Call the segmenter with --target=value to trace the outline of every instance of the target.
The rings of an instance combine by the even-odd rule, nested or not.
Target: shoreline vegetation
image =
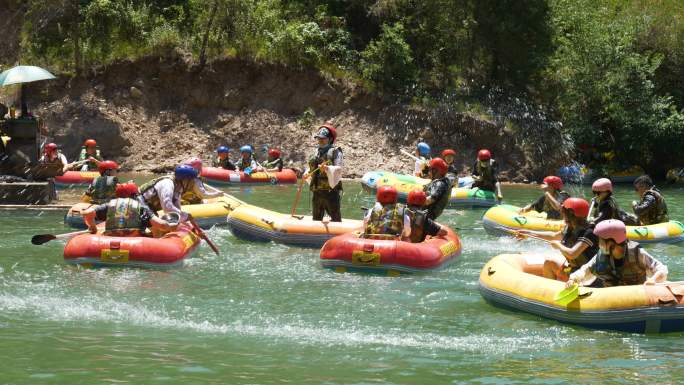
[[[409,147],[424,139],[438,151],[448,146],[470,155],[480,147],[492,148],[509,181],[538,180],[574,159],[593,168],[627,169],[635,164],[659,180],[671,168],[683,166],[684,123],[684,36],[683,1],[627,2],[611,0],[543,0],[458,2],[454,1],[412,2],[404,0],[360,2],[319,1],[145,0],[25,1],[11,0],[1,13],[7,38],[1,61],[6,67],[17,63],[42,65],[68,80],[57,85],[32,85],[40,94],[29,99],[49,122],[58,125],[51,133],[69,143],[81,141],[84,134],[102,134],[113,125],[122,131],[112,148],[127,146],[133,137],[126,130],[161,132],[192,131],[192,125],[207,136],[196,147],[180,145],[180,153],[198,150],[206,156],[226,132],[211,132],[222,118],[249,126],[235,141],[249,142],[248,132],[266,124],[265,136],[273,136],[277,127],[298,126],[287,133],[297,138],[321,120],[331,120],[342,127],[354,127],[375,146]],[[94,103],[78,111],[81,99],[100,98],[117,109],[126,106],[133,112],[128,115],[107,110],[83,128],[66,121],[75,115],[90,114],[103,107]],[[179,90],[154,84],[154,75],[183,61],[183,87],[204,86],[203,91]],[[262,80],[268,71],[277,71],[258,90],[246,85],[220,89],[221,109],[200,98],[216,99],[208,88],[214,82]],[[387,164],[392,172],[402,163],[386,151],[368,170]],[[295,162],[301,162],[309,144],[302,139],[301,148],[287,147]],[[116,79],[128,62],[133,72],[150,65],[135,78]],[[174,90],[182,104],[157,99]],[[290,108],[287,104],[306,92],[311,94]],[[350,159],[362,159],[364,152],[350,149]],[[242,71],[232,77],[219,71],[226,68]],[[158,171],[165,169],[168,154],[162,154]],[[298,88],[290,94],[276,91],[283,86]],[[153,116],[162,112],[172,115],[167,121]],[[201,119],[191,116],[193,108],[205,116]],[[255,91],[264,101],[256,101],[248,93]],[[125,167],[135,171],[136,157]],[[472,156],[465,156],[461,161],[470,164]],[[78,128],[74,134],[66,133],[67,128]],[[129,101],[121,101],[123,89]],[[284,135],[278,143],[289,142]]]

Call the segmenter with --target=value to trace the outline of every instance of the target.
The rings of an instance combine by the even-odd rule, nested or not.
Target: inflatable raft
[[[228,226],[234,236],[249,241],[266,242],[271,241],[284,244],[302,247],[320,248],[329,238],[360,229],[364,226],[362,221],[345,219],[341,222],[331,222],[313,221],[310,216],[292,216],[288,214],[284,214],[246,204],[233,209],[228,218]]]
[[[533,211],[522,214],[517,214],[520,207],[509,205],[498,205],[487,210],[483,217],[483,226],[488,233],[495,235],[510,235],[509,231],[521,229],[543,231],[561,231],[564,227],[564,222],[561,220],[552,220],[546,219],[546,214]],[[669,222],[645,226],[627,226],[627,235],[628,239],[642,243],[676,243],[684,241],[684,225],[678,221],[669,221]]]
[[[184,259],[194,254],[199,246],[200,239],[192,230],[191,226],[187,224],[181,224],[177,231],[169,233],[160,238],[155,238],[142,236],[136,237],[116,237],[99,234],[81,234],[68,241],[64,250],[64,259],[67,264],[82,265],[89,267],[132,267],[155,268],[169,268],[182,266]]]
[[[564,306],[554,302],[555,295],[564,289],[564,282],[543,278],[541,274],[544,258],[537,255],[513,254],[502,254],[489,261],[481,271],[479,282],[479,290],[484,299],[493,305],[522,311],[563,322],[591,328],[643,333],[684,332],[684,283],[659,284],[650,286],[640,285],[600,288],[580,287],[578,298]]]
[[[55,186],[58,188],[60,188],[88,187],[96,177],[100,176],[99,172],[95,171],[67,171],[62,175],[54,178]]]
[[[290,169],[286,169],[276,172],[255,172],[248,175],[240,171],[234,171],[213,167],[202,167],[201,178],[211,184],[223,185],[240,184],[291,184],[297,182],[297,176],[294,170]]]
[[[459,255],[462,249],[459,237],[449,229],[446,237],[429,237],[421,243],[404,242],[396,239],[383,239],[365,238],[360,231],[345,234],[332,238],[325,243],[320,253],[321,266],[333,269],[338,272],[353,271],[360,271],[393,275],[431,271],[445,267]]]
[[[214,226],[226,225],[226,219],[228,214],[235,208],[243,204],[243,202],[231,196],[225,196],[206,200],[205,203],[199,204],[185,205],[181,206],[182,211],[191,214],[201,228],[208,229]],[[87,227],[81,215],[82,211],[93,206],[91,203],[77,203],[69,209],[64,219],[65,224],[70,227],[80,229],[84,229]],[[160,211],[158,215],[164,215]]]
[[[362,183],[366,189],[374,190],[384,185],[389,185],[395,187],[398,192],[398,200],[405,203],[409,192],[415,189],[420,189],[426,184],[430,182],[430,180],[407,175],[398,174],[375,171],[375,172],[366,173],[362,179]],[[452,188],[448,208],[483,207],[490,207],[496,204],[495,194],[490,191],[483,190],[476,188],[462,188]],[[469,179],[472,185],[472,177],[459,178],[459,184],[461,179]]]

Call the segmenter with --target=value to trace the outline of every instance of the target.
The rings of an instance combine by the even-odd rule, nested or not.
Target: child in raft
[[[557,176],[547,176],[540,187],[544,191],[544,195],[542,196],[533,203],[527,205],[519,210],[520,214],[535,210],[541,213],[544,212],[547,214],[547,219],[561,219],[560,209],[563,202],[571,196],[568,193],[562,190],[563,186],[562,180]]]
[[[283,167],[283,161],[281,158],[281,153],[279,149],[275,148],[268,149],[268,157],[266,161],[260,166],[260,171],[273,172],[278,172],[282,171]]]
[[[636,218],[626,213],[620,209],[615,199],[612,195],[613,189],[612,182],[606,178],[599,178],[592,185],[592,192],[594,196],[592,200],[592,209],[590,214],[591,222],[595,225],[605,220],[612,219],[618,219],[628,225],[636,225]]]
[[[456,152],[452,149],[446,149],[441,152],[442,159],[447,163],[448,169],[446,176],[451,182],[452,187],[457,187],[458,183],[458,170],[455,161]]]

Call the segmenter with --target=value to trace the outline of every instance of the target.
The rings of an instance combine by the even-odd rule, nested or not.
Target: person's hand
[[[651,278],[646,279],[646,282],[645,280],[644,285],[650,286],[651,285],[655,285],[656,283],[652,276]]]
[[[560,250],[561,246],[561,245],[560,241],[551,241],[550,244],[551,247],[557,250]]]
[[[565,286],[566,288],[570,288],[577,284],[576,278],[570,277],[566,283]]]
[[[635,200],[632,201],[632,206],[633,208],[637,206],[638,204],[639,203]]]
[[[326,164],[321,164],[320,167],[319,166],[321,172],[326,173],[327,173],[328,167],[328,165]]]

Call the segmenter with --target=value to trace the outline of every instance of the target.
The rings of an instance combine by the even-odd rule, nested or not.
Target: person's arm
[[[525,213],[530,211],[534,209],[536,211],[541,212],[543,209],[545,195],[543,195],[535,201],[534,202],[529,204],[522,208],[517,212],[521,213]]]
[[[214,198],[218,197],[223,196],[223,192],[216,190],[211,192],[207,191],[203,183],[199,178],[195,178],[193,182],[193,193],[202,199]]]
[[[81,212],[81,214],[88,228],[89,232],[93,234],[97,233],[97,228],[96,219],[103,221],[106,220],[107,206],[106,204],[91,207]]]
[[[406,213],[404,213],[403,218],[403,226],[402,230],[401,237],[402,240],[406,240],[410,239],[411,231],[411,221],[409,215]]]
[[[667,280],[668,270],[667,266],[662,263],[652,256],[646,251],[642,247],[639,250],[639,263],[646,268],[648,276],[644,284],[646,285],[650,285],[661,282],[665,282]]]
[[[414,176],[420,177],[422,175],[422,171],[425,163],[425,161],[421,159],[419,159],[415,161],[414,166]]]
[[[551,241],[557,241],[562,239],[562,232],[560,231],[555,232],[547,231],[523,230],[519,230],[515,231],[516,235],[520,235],[523,239],[526,235],[530,235],[541,238]]]
[[[561,208],[561,202],[554,197],[549,191],[546,191],[544,195],[546,199],[553,208],[555,210],[560,212]],[[558,199],[561,199],[560,195]]]
[[[174,195],[175,191],[174,182],[169,179],[164,179],[157,183],[154,187],[157,192],[160,202],[162,209],[165,213],[177,213],[180,217],[182,221],[186,221],[188,217],[186,213],[182,212],[181,209],[174,204]]]
[[[177,230],[178,224],[172,225],[168,222],[155,215],[156,216],[152,216],[149,220],[149,223],[153,230],[157,230],[161,232],[169,232]]]
[[[430,205],[434,203],[442,194],[446,193],[446,189],[449,187],[444,184],[446,183],[433,183],[430,187],[427,193],[428,196],[426,200],[426,205]]]
[[[440,236],[442,237],[447,235],[448,233],[446,229],[442,226],[438,224],[430,218],[426,218],[425,220],[425,224],[424,229],[425,234],[433,236]]]
[[[576,271],[570,275],[568,280],[566,283],[566,287],[570,287],[575,283],[579,284],[581,282],[585,281],[593,276],[590,269],[593,267],[596,262],[596,255],[591,260],[582,266]]]
[[[636,204],[633,204],[633,210],[636,215],[641,215],[643,214],[654,205],[656,204],[656,200],[655,197],[650,194],[647,194],[643,197],[642,202],[636,202]]]

